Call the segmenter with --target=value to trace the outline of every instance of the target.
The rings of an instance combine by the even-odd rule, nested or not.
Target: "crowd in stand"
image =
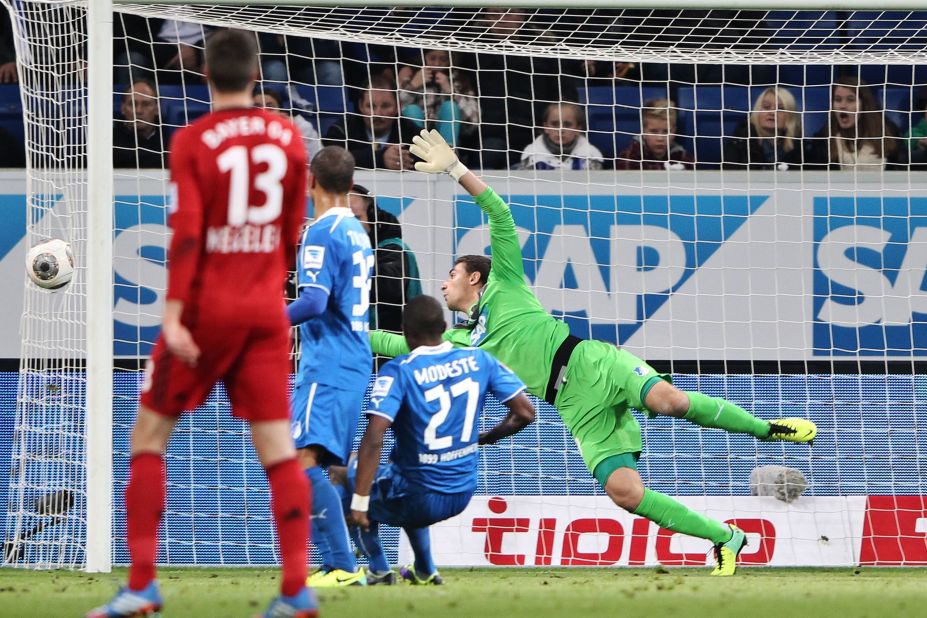
[[[262,62],[262,84],[254,103],[291,116],[299,125],[310,154],[331,143],[348,147],[361,169],[412,170],[411,138],[423,128],[436,128],[472,168],[553,170],[822,169],[885,170],[927,167],[927,117],[917,111],[927,108],[927,94],[911,86],[910,127],[896,125],[886,114],[872,87],[851,71],[834,78],[830,87],[830,113],[824,125],[810,135],[803,132],[803,114],[796,99],[803,87],[770,85],[742,112],[740,123],[715,134],[722,142],[718,156],[708,160],[700,154],[698,122],[680,127],[681,114],[693,115],[698,109],[683,110],[675,100],[684,82],[675,81],[682,74],[696,82],[706,77],[701,67],[567,60],[480,52],[465,54],[439,49],[404,49],[259,33]],[[114,80],[121,95],[114,126],[114,163],[117,168],[156,168],[166,166],[167,142],[175,126],[161,119],[166,99],[158,94],[159,87],[202,88],[202,47],[212,28],[194,24],[117,14]],[[630,122],[627,113],[604,126],[591,121],[590,106],[604,106],[587,98],[592,89],[639,87],[661,83],[666,95],[641,101]],[[544,32],[535,28],[522,9],[480,9],[475,22],[481,41],[544,40]],[[345,92],[343,108],[323,123],[317,106],[301,99],[296,83]],[[0,15],[0,83],[16,83],[18,78],[7,17]],[[0,140],[9,145],[0,165],[22,166],[21,141],[0,125]],[[185,111],[181,122],[193,120]],[[626,107],[613,98],[611,105]]]

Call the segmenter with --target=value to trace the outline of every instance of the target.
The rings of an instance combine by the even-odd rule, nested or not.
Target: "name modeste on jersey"
[[[400,468],[410,485],[451,493],[475,488],[480,414],[488,394],[492,394],[502,403],[526,389],[524,384],[507,368],[487,353],[477,348],[454,348],[448,341],[432,347],[423,346],[386,364],[373,385],[368,413],[383,416],[391,420],[396,442],[391,457],[394,465]]]
[[[476,358],[471,355],[444,363],[427,366],[413,370],[414,379],[420,385],[436,382],[450,378],[457,377],[472,372],[477,372],[481,369]],[[395,379],[391,376],[378,376],[374,384],[371,394],[371,401],[376,405],[388,396]]]
[[[480,367],[475,357],[470,356],[457,359],[445,363],[427,366],[413,370],[413,374],[416,381],[419,385],[436,382],[450,378],[457,377],[473,372],[474,373],[479,371]]]
[[[413,377],[419,385],[438,382],[472,372],[479,372],[480,368],[475,358],[471,356],[413,370]],[[417,452],[418,463],[427,465],[453,461],[477,452],[479,444],[475,442],[460,448],[440,453],[428,452]],[[395,381],[394,376],[380,376],[376,380],[372,388],[370,399],[371,404],[376,408],[387,397]]]

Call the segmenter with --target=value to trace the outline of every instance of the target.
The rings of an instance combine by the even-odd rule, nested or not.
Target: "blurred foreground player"
[[[266,618],[317,616],[317,601],[306,585],[309,494],[289,431],[288,387],[289,367],[289,327],[281,291],[306,212],[306,153],[297,128],[286,118],[252,107],[251,96],[258,69],[254,36],[236,31],[223,31],[210,38],[206,50],[206,73],[212,92],[213,112],[177,132],[171,146],[172,207],[169,281],[161,332],[147,365],[138,415],[132,432],[130,474],[126,491],[127,543],[131,558],[128,584],[106,605],[88,612],[88,618],[143,616],[160,611],[162,603],[156,578],[157,531],[165,504],[165,448],[181,412],[199,407],[217,382],[224,382],[234,415],[249,422],[253,443],[270,485],[272,510],[280,545],[282,572],[281,595],[270,604]]]

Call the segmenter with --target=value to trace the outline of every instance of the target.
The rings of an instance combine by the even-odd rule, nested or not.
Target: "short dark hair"
[[[244,91],[254,79],[257,69],[257,47],[254,33],[230,29],[220,31],[210,36],[206,43],[205,60],[209,75],[209,80],[216,91],[226,93]]]
[[[265,86],[255,89],[253,95],[258,96],[271,97],[276,103],[276,109],[282,109],[284,105],[285,99],[282,93],[276,88]]]
[[[313,158],[310,165],[311,173],[322,189],[327,192],[337,194],[347,194],[353,186],[353,177],[355,166],[355,161],[353,155],[345,149],[339,146],[325,146]]]
[[[402,317],[403,332],[405,336],[412,336],[419,339],[425,338],[440,337],[447,327],[444,317],[444,312],[441,305],[435,298],[425,295],[420,295],[411,299],[404,307]]]
[[[365,186],[355,183],[351,188],[351,193],[358,195],[363,197],[368,205],[368,207],[373,206],[375,207],[375,198],[371,194],[369,190]]]
[[[374,75],[359,94],[357,101],[358,105],[365,96],[369,98],[371,91],[379,90],[391,92],[398,102],[398,98],[399,94],[394,80],[388,76],[384,75]]]
[[[484,286],[487,282],[491,268],[491,258],[480,255],[464,255],[459,257],[455,260],[454,265],[463,264],[468,274],[475,272],[480,273],[480,283]]]

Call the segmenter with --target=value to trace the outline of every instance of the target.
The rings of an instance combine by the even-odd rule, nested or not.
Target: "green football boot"
[[[770,422],[770,431],[765,440],[780,440],[799,443],[811,443],[815,437],[817,432],[816,424],[808,420],[800,418],[793,417],[778,419]]]
[[[716,561],[716,567],[711,574],[713,576],[731,576],[735,574],[737,563],[737,559],[741,551],[747,544],[746,536],[744,532],[735,526],[728,524],[732,532],[732,536],[730,540],[724,543],[719,543],[714,546],[714,550]]]

